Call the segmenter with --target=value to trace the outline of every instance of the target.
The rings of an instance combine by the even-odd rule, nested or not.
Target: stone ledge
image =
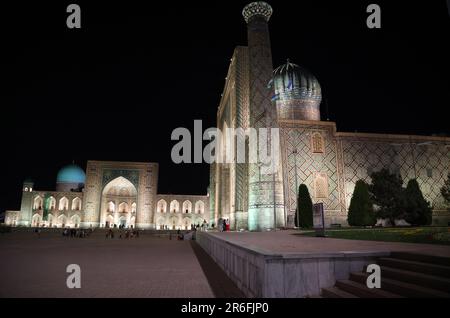
[[[213,233],[197,232],[197,240],[199,244],[227,274],[230,278],[247,297],[261,297],[292,298],[305,297],[319,295],[322,288],[334,286],[337,279],[348,279],[351,272],[362,271],[365,266],[374,262],[378,257],[391,255],[389,251],[350,251],[319,253],[291,253],[287,252],[281,253],[275,253],[252,245],[230,242]]]

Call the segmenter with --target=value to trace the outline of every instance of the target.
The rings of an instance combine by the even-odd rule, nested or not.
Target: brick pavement
[[[86,238],[67,238],[54,233],[42,233],[40,239],[33,233],[9,233],[0,235],[0,297],[153,297],[182,298],[215,297],[189,241],[179,241],[147,236],[142,236],[137,239],[105,239],[103,235]],[[66,284],[66,266],[73,263],[81,266],[81,289],[67,289]]]

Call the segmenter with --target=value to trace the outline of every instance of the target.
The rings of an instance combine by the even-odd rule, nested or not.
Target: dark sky
[[[1,75],[3,79],[1,99],[2,172],[0,186],[0,210],[20,208],[21,183],[25,177],[33,177],[38,189],[53,189],[58,169],[73,160],[84,168],[87,160],[112,160],[160,162],[159,193],[206,193],[210,170],[207,164],[176,165],[171,162],[170,151],[174,143],[170,139],[172,129],[179,127],[192,128],[194,119],[203,119],[204,128],[213,126],[231,55],[235,45],[246,45],[246,26],[240,12],[248,1],[145,1],[146,7],[141,2],[81,1],[74,0],[44,4],[40,1],[1,7]],[[274,64],[278,66],[288,58],[312,71],[319,80],[328,103],[330,119],[337,122],[339,131],[383,132],[425,134],[450,133],[447,111],[450,99],[449,60],[450,19],[445,0],[423,2],[419,5],[409,1],[268,1],[275,10],[270,23]],[[382,10],[382,29],[372,31],[366,27],[366,6],[373,2],[379,3]],[[66,26],[66,6],[74,2],[81,6],[82,30],[69,30]],[[324,106],[321,119],[327,119]]]

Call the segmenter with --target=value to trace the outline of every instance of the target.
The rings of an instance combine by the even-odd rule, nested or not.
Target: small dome
[[[295,64],[289,62],[289,59],[286,64],[282,65],[273,71],[273,83],[275,88],[275,92],[279,97],[281,99],[298,99],[309,98],[321,100],[321,87],[316,77],[311,73],[305,69]]]
[[[292,63],[288,60],[286,64],[282,65],[274,70],[272,82],[274,86],[275,92],[274,100],[276,100],[277,110],[277,115],[279,119],[299,120],[311,120],[320,121],[321,88],[319,83],[315,76],[304,68]]]
[[[73,165],[68,165],[59,170],[57,177],[57,183],[83,184],[85,183],[86,176],[84,171],[79,166],[72,164]]]

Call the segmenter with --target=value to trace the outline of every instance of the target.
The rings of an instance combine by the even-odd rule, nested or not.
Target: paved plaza
[[[360,240],[350,240],[331,238],[313,237],[294,235],[299,231],[291,230],[285,230],[273,232],[231,232],[211,233],[211,234],[238,245],[269,253],[296,254],[310,253],[317,254],[347,252],[384,252],[397,251],[412,252],[422,254],[427,254],[446,257],[450,257],[450,247],[447,245],[437,245],[394,242],[366,241]]]
[[[0,235],[0,271],[2,275],[0,282],[0,297],[158,297],[181,298],[214,297],[213,291],[195,254],[190,241],[180,241],[166,237],[155,237],[143,235],[139,238],[129,239],[107,239],[99,233],[87,238],[75,238],[63,237],[56,233],[42,233],[39,239],[35,233],[9,233]],[[68,264],[78,264],[81,268],[81,289],[67,289],[66,282],[68,275],[65,270]]]
[[[142,235],[138,238],[126,239],[106,239],[103,231],[96,231],[90,237],[84,238],[63,237],[60,233],[41,233],[40,237],[31,232],[17,232],[0,234],[0,271],[2,275],[0,282],[0,297],[127,297],[178,298],[243,297],[243,294],[203,249],[193,241],[179,241],[174,238],[170,240],[168,236]],[[373,252],[404,251],[450,257],[450,248],[446,246],[406,243],[380,242],[308,237],[292,235],[299,232],[289,230],[273,232],[210,232],[210,234],[235,244],[271,254],[321,254],[345,252]],[[78,264],[81,268],[81,289],[69,289],[66,285],[67,276],[66,267],[70,264]]]

